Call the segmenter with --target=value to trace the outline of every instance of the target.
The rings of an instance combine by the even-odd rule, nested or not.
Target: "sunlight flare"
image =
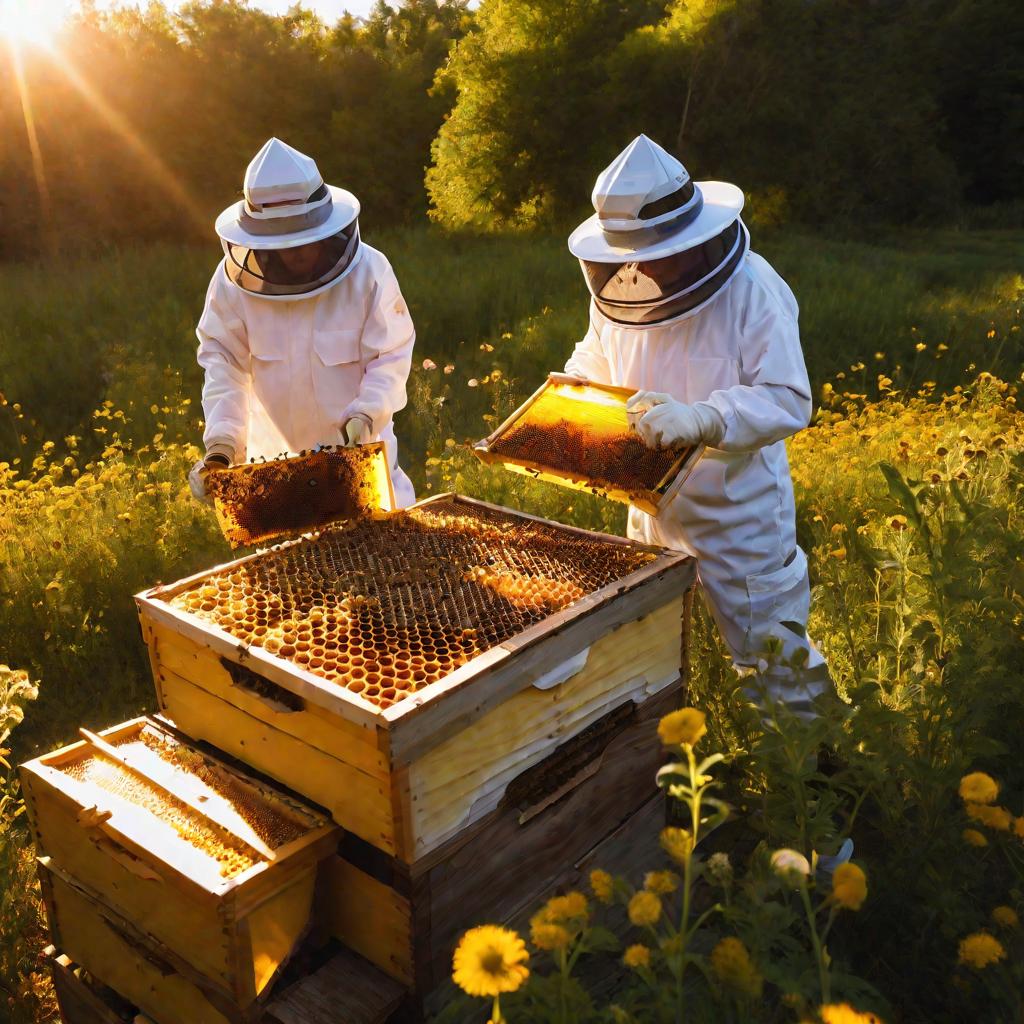
[[[57,34],[70,14],[70,4],[65,0],[0,0],[0,35],[16,45],[24,43],[47,47],[51,46]]]

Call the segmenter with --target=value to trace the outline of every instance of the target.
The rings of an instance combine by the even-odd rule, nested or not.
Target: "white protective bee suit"
[[[398,464],[392,416],[405,406],[415,331],[394,272],[384,255],[358,239],[358,201],[347,191],[324,185],[313,161],[274,138],[265,145],[246,172],[246,198],[226,210],[217,221],[226,256],[214,273],[197,329],[199,362],[205,371],[203,398],[206,453],[227,453],[226,460],[236,462],[310,449],[318,445],[383,440],[387,448],[397,506],[407,506],[415,500],[412,484]],[[315,241],[327,243],[321,262],[304,277],[273,261],[282,247],[303,245]]]
[[[592,293],[589,330],[564,367],[568,374],[640,391],[638,412],[654,407],[643,419],[665,415],[654,434],[661,439],[661,422],[670,424],[664,440],[678,442],[671,425],[680,422],[685,443],[707,442],[706,451],[674,501],[657,518],[631,507],[628,530],[631,538],[680,550],[697,557],[700,582],[721,633],[739,669],[755,666],[769,634],[781,639],[786,657],[800,647],[809,650],[806,672],[773,672],[768,680],[774,696],[800,711],[830,684],[822,657],[801,631],[807,621],[810,598],[806,555],[796,543],[794,499],[784,439],[807,425],[813,404],[799,338],[797,302],[787,285],[763,258],[750,252],[745,228],[739,218],[743,194],[721,182],[692,183],[682,165],[657,145],[641,135],[599,179],[594,198],[599,213],[574,232],[569,248],[581,259]],[[643,260],[664,258],[677,267],[681,251],[690,272],[668,286],[668,298],[645,276]],[[698,250],[710,239],[725,238],[703,265],[696,263]],[[642,211],[652,211],[661,223],[643,224]],[[697,214],[678,216],[685,204],[698,205]],[[642,419],[638,431],[651,441]]]

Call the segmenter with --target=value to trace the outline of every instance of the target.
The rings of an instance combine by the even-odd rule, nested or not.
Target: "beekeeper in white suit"
[[[386,444],[398,506],[415,501],[412,484],[398,465],[392,416],[405,406],[415,331],[393,270],[382,253],[361,242],[358,228],[359,202],[351,192],[325,184],[313,159],[273,137],[264,145],[245,171],[244,198],[228,207],[215,222],[225,255],[212,277],[198,329],[198,361],[205,371],[203,394],[205,456],[189,474],[193,495],[205,500],[204,469],[214,464],[226,465],[331,444],[356,445],[379,439]]]
[[[797,304],[788,286],[763,258],[750,251],[748,232],[740,217],[744,194],[731,183],[692,181],[683,164],[642,134],[599,177],[592,196],[596,213],[572,233],[568,248],[580,260],[591,296],[590,328],[567,363],[566,373],[640,391],[630,402],[631,421],[648,446],[706,444],[708,449],[676,499],[657,518],[631,507],[628,532],[635,539],[684,551],[697,557],[700,579],[712,613],[739,669],[755,667],[770,635],[781,640],[786,658],[802,647],[809,653],[804,672],[776,669],[768,673],[768,688],[798,713],[807,713],[809,702],[831,684],[823,658],[803,634],[809,611],[808,561],[796,541],[794,499],[784,439],[807,425],[813,403],[799,337]]]

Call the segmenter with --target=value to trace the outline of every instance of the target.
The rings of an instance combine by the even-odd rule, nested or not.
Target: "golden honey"
[[[170,599],[171,605],[216,625],[244,643],[260,647],[385,708],[454,671],[474,657],[653,561],[654,553],[450,499],[443,499],[380,519],[359,521],[269,552],[195,584]]]

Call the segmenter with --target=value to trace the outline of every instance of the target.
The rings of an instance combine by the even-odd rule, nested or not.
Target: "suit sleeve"
[[[363,377],[357,397],[344,411],[343,420],[355,415],[362,415],[370,421],[373,435],[377,436],[396,413],[405,407],[407,400],[407,381],[410,372],[415,338],[415,329],[396,277],[389,263],[385,267],[376,283],[370,311],[361,335],[361,356],[364,368]]]
[[[565,366],[565,373],[599,383],[611,384],[610,366],[602,348],[599,332],[591,315],[588,331],[585,336],[576,346]]]
[[[794,434],[808,425],[812,409],[811,391],[799,337],[797,304],[787,286],[779,279],[779,295],[761,282],[755,281],[747,296],[746,307],[735,314],[739,330],[740,368],[741,384],[713,392],[706,401],[725,421],[725,433],[716,448],[727,451],[749,451],[771,444]]]
[[[217,444],[228,444],[234,452],[236,461],[244,461],[246,451],[251,383],[251,362],[245,325],[229,301],[227,290],[230,286],[223,277],[223,268],[219,266],[208,289],[205,306],[196,331],[199,340],[198,361],[205,372],[202,400],[205,421],[204,442],[207,448]]]

